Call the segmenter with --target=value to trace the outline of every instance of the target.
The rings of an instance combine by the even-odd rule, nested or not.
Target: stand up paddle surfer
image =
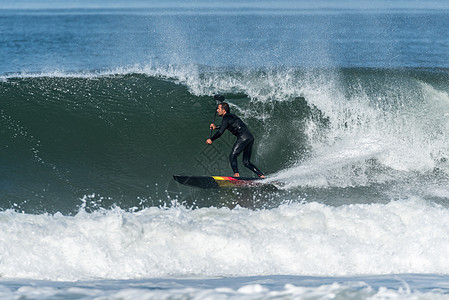
[[[237,157],[243,150],[243,165],[255,173],[260,177],[265,178],[264,174],[254,165],[250,161],[254,141],[254,137],[242,120],[238,117],[230,113],[229,103],[223,102],[218,105],[217,114],[223,118],[221,126],[216,126],[213,122],[210,126],[210,129],[220,129],[212,137],[206,140],[206,143],[210,145],[223,134],[226,129],[238,138],[237,139],[233,147],[229,157],[232,168],[234,172],[234,177],[239,177],[240,175],[238,169]]]

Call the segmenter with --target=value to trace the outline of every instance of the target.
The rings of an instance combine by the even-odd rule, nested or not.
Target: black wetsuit
[[[219,129],[211,139],[213,141],[219,138],[224,132],[227,129],[234,135],[238,138],[237,139],[232,149],[231,153],[229,157],[232,169],[233,169],[234,173],[239,173],[238,170],[237,158],[239,154],[243,151],[243,163],[245,167],[246,167],[255,173],[260,177],[260,176],[264,175],[257,167],[250,162],[251,155],[252,149],[254,142],[254,137],[242,120],[238,117],[230,113],[226,113],[223,117],[221,126],[217,127]]]

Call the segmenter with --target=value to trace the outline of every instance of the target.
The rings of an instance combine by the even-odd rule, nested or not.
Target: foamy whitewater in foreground
[[[0,298],[138,299],[339,299],[449,299],[449,277],[437,274],[449,273],[449,263],[445,254],[449,246],[449,209],[411,198],[383,204],[362,204],[334,207],[316,203],[288,204],[274,209],[255,211],[245,209],[205,208],[190,210],[180,206],[166,209],[152,208],[132,213],[117,209],[87,213],[81,210],[76,216],[50,215],[31,215],[8,211],[0,212],[0,277]],[[428,275],[403,275],[408,273],[432,273]]]
[[[22,214],[11,211],[0,212],[1,278],[21,278],[55,280],[129,279],[189,275],[214,276],[309,275],[326,275],[330,276],[376,274],[415,273],[449,273],[449,262],[445,254],[449,248],[449,210],[438,205],[428,204],[417,199],[390,202],[386,204],[362,204],[334,207],[316,203],[282,205],[276,209],[255,211],[245,209],[205,208],[194,210],[177,207],[167,209],[149,208],[139,212],[131,213],[118,209],[88,213],[82,211],[75,216]]]

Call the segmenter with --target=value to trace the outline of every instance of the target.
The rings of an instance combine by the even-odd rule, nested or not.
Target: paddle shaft
[[[218,105],[226,99],[221,95],[220,94],[216,94],[215,96],[214,94],[214,98],[216,102],[217,107],[215,108],[218,108]],[[217,110],[215,110],[214,118],[213,120],[213,124],[215,124],[217,114]],[[211,127],[210,132],[210,136],[209,138],[213,137],[212,136],[213,130]]]
[[[214,125],[215,123],[216,118],[217,114],[217,111],[215,111],[213,122]],[[211,127],[210,132],[210,137],[209,138],[213,137],[212,136],[213,130]]]

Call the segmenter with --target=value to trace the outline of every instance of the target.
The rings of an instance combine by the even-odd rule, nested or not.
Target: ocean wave
[[[175,66],[160,68],[148,65],[99,72],[22,74],[9,75],[1,84],[0,121],[2,125],[3,161],[2,187],[5,197],[1,202],[1,209],[16,208],[35,213],[50,212],[74,213],[79,205],[79,199],[87,194],[99,194],[97,207],[109,208],[116,204],[123,208],[159,206],[161,201],[170,203],[172,194],[188,193],[190,201],[216,207],[212,194],[195,195],[172,184],[172,175],[182,173],[205,175],[229,174],[228,152],[233,142],[233,136],[225,136],[213,147],[207,147],[204,142],[210,133],[208,126],[213,120],[216,103],[211,96],[217,92],[223,93],[230,103],[232,110],[246,122],[257,138],[252,159],[273,180],[281,182],[287,195],[272,194],[267,198],[274,199],[269,207],[294,199],[303,199],[305,189],[312,193],[308,200],[339,201],[338,190],[368,191],[361,200],[357,193],[345,200],[365,203],[369,198],[375,202],[396,197],[415,195],[440,201],[446,193],[449,151],[447,141],[449,91],[446,86],[447,73],[437,70],[343,69],[306,69],[284,68],[254,69],[219,69],[202,66]],[[329,200],[329,188],[337,199]],[[296,194],[291,197],[287,194],[292,191]]]

